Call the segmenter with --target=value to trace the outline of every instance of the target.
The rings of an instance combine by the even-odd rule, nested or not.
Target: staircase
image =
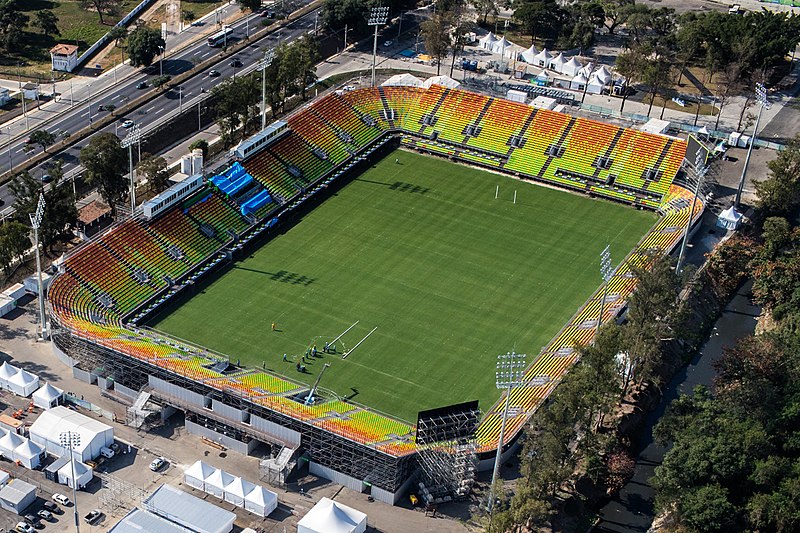
[[[481,122],[483,119],[493,101],[493,98],[489,98],[477,117],[472,124],[479,127]],[[465,136],[461,144],[467,144],[471,136]]]
[[[515,135],[520,138],[524,138],[525,134],[532,123],[537,113],[537,109],[533,109],[533,110],[524,123],[518,134]],[[510,146],[506,154],[506,161],[511,155],[511,154],[515,148],[514,146]]]
[[[378,88],[380,99],[382,103],[385,116],[386,117],[391,130],[397,129],[393,118],[388,118],[393,116],[394,110],[390,108],[383,87],[379,86]]]
[[[439,109],[443,103],[447,96],[451,90],[450,88],[445,88],[445,89],[437,102],[431,111],[426,115],[430,116],[435,117]],[[424,135],[424,129],[427,127],[434,127],[427,125],[423,124],[420,128],[417,133],[420,135]]]
[[[574,126],[578,119],[574,117],[570,119],[570,120],[567,126],[562,133],[558,140],[554,144],[561,146],[568,136],[571,130]],[[545,163],[540,170],[536,177],[541,180],[544,176],[551,163],[554,158],[552,155],[548,155],[548,157]]]

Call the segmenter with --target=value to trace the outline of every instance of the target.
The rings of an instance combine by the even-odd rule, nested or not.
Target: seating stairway
[[[474,123],[485,106],[489,97],[465,91],[448,91],[437,109],[433,111],[439,118],[433,129],[438,131],[438,139],[461,145],[465,137],[464,132],[467,125]]]

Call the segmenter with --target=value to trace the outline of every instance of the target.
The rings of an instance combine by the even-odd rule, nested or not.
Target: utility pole
[[[39,232],[45,207],[44,193],[40,193],[39,199],[35,213],[29,214],[29,216],[34,233],[34,246],[36,253],[36,259],[38,283],[38,298],[41,334],[41,339],[46,341],[48,338],[44,300],[41,263],[40,259],[39,240]]]
[[[372,64],[372,84],[373,88],[376,84],[376,76],[375,72],[376,66],[377,46],[378,28],[386,23],[388,17],[389,7],[376,7],[371,10],[370,17],[367,24],[374,27],[373,59]]]
[[[348,30],[348,26],[346,23],[344,31],[344,43],[343,50],[347,48],[347,38]]]
[[[753,148],[755,144],[758,131],[758,127],[762,113],[765,108],[769,109],[772,105],[768,100],[766,89],[764,85],[760,83],[756,83],[755,89],[757,101],[760,105],[759,111],[754,126],[752,138],[749,145],[735,199],[734,208],[738,210],[745,181],[747,171]]]
[[[262,114],[261,129],[264,130],[266,126],[266,105],[265,101],[266,95],[266,70],[272,63],[275,53],[275,49],[272,48],[265,51],[264,57],[261,63],[260,68],[262,72],[262,108],[261,110]]]

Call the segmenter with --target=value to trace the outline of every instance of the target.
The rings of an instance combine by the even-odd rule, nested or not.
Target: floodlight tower
[[[493,471],[489,493],[488,511],[492,513],[495,499],[494,488],[499,472],[503,447],[511,394],[513,389],[522,383],[526,365],[526,355],[513,352],[498,355],[496,366],[496,386],[498,390],[506,389],[506,395],[502,421]]]
[[[387,7],[376,7],[372,8],[368,22],[368,26],[374,26],[373,60],[372,65],[372,86],[374,87],[376,83],[376,77],[375,73],[376,63],[377,47],[378,27],[386,24],[388,18],[389,8]]]
[[[39,232],[45,207],[44,193],[40,193],[39,199],[35,213],[29,214],[31,224],[33,229],[34,237],[34,246],[36,254],[36,260],[38,283],[38,299],[40,319],[41,337],[44,341],[48,339],[44,301],[41,263],[39,245]]]
[[[771,103],[769,102],[765,86],[760,83],[756,83],[755,90],[757,101],[760,105],[753,131],[753,135],[749,145],[735,199],[734,208],[739,208],[746,175],[754,144],[755,144],[760,120],[763,110],[771,108]]]
[[[141,137],[141,132],[138,125],[134,125],[128,134],[123,140],[121,144],[122,148],[128,148],[129,156],[130,188],[131,216],[134,213],[136,204],[135,191],[135,185],[133,169],[132,146],[140,141]]]
[[[700,150],[697,154],[693,170],[696,180],[695,189],[689,215],[687,219],[678,259],[676,266],[676,274],[682,271],[686,248],[689,235],[689,231],[693,217],[696,203],[705,176],[708,171],[709,167],[705,165],[704,151]],[[742,179],[739,192],[741,192]]]
[[[272,48],[265,51],[264,57],[260,63],[259,68],[262,72],[262,112],[261,129],[264,130],[266,126],[266,106],[265,102],[266,94],[266,69],[272,64],[276,50]]]
[[[81,437],[79,433],[70,431],[67,431],[60,433],[59,438],[60,443],[63,448],[67,449],[70,455],[70,461],[72,476],[73,504],[75,529],[76,533],[79,533],[79,515],[77,503],[77,488],[76,490],[77,483],[75,471],[74,458],[73,450],[79,447],[81,443]]]
[[[312,403],[314,395],[317,389],[323,374],[326,369],[331,366],[329,363],[324,363],[323,367],[307,397],[304,405],[309,405]]]
[[[607,295],[609,283],[614,274],[615,268],[612,266],[610,254],[610,245],[607,245],[600,254],[600,272],[601,276],[604,281],[604,287],[598,319],[597,326],[597,334],[602,324],[605,303]]]

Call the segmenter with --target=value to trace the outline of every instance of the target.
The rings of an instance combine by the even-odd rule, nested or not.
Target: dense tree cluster
[[[151,65],[154,59],[165,47],[165,43],[160,31],[155,29],[144,26],[140,26],[131,32],[127,38],[127,49],[131,65],[135,67],[142,66],[147,67]]]
[[[127,197],[129,190],[129,182],[124,174],[128,165],[128,157],[126,151],[121,146],[120,138],[111,133],[101,133],[92,137],[88,144],[80,151],[80,163],[85,168],[84,179],[87,184],[97,188],[102,198],[112,209]]]

